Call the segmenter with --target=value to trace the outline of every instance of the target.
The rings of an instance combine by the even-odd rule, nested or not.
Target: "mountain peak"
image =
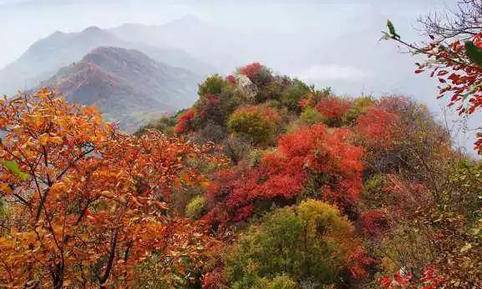
[[[86,33],[99,32],[103,31],[102,29],[97,26],[90,26],[86,28],[81,32]]]
[[[52,34],[50,35],[55,36],[63,35],[66,34],[64,32],[57,30]]]
[[[102,46],[94,49],[84,56],[80,61],[63,68],[54,76],[41,85],[51,87],[61,91],[71,102],[98,106],[109,118],[120,122],[122,128],[128,130],[134,130],[142,123],[141,119],[151,113],[170,112],[193,103],[196,93],[197,76],[188,71],[173,67],[157,62],[138,50],[108,46]]]
[[[101,46],[94,49],[87,54],[82,58],[82,61],[87,62],[91,62],[99,64],[99,62],[106,63],[112,62],[116,63],[121,60],[127,63],[141,63],[145,64],[149,63],[149,65],[155,65],[155,61],[153,60],[143,53],[137,50],[110,46]]]

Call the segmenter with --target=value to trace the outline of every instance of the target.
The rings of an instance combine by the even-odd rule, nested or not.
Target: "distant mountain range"
[[[154,59],[172,66],[188,69],[201,76],[216,70],[212,67],[196,59],[180,49],[164,47],[161,48],[140,43],[131,42],[120,39],[108,31],[95,27],[90,27],[80,32],[70,33],[56,32],[47,37],[36,42],[18,59],[14,62],[8,65],[0,71],[0,93],[9,95],[14,93],[20,89],[22,90],[34,87],[44,80],[52,76],[61,68],[79,60],[93,49],[103,46],[108,46],[135,49],[143,52]]]
[[[197,88],[197,84],[200,80],[199,76],[185,69],[171,66],[155,61],[140,51],[136,50],[114,47],[99,47],[84,56],[80,61],[63,68],[56,74],[48,80],[41,83],[40,86],[52,87],[60,91],[72,102],[90,105],[95,105],[101,109],[107,119],[118,121],[123,129],[130,131],[134,130],[150,117],[159,116],[159,114],[173,112],[182,107],[188,106],[194,102]]]
[[[376,76],[376,72],[364,68],[374,66],[374,57],[389,57],[395,53],[376,44],[377,35],[366,35],[365,31],[359,35],[345,35],[328,45],[325,41],[314,34],[271,33],[259,31],[248,33],[231,28],[216,26],[192,16],[187,16],[162,25],[148,25],[131,23],[108,29],[101,29],[97,27],[90,27],[80,32],[70,33],[56,32],[47,37],[36,42],[18,59],[0,71],[0,94],[12,95],[18,90],[28,90],[36,87],[53,77],[63,68],[77,62],[94,49],[100,47],[116,47],[140,51],[157,62],[171,66],[185,69],[198,76],[199,81],[209,73],[227,73],[239,66],[255,61],[259,61],[276,70],[287,71],[320,86],[333,86],[338,90],[360,92],[361,86],[366,84],[368,88],[378,84],[380,91],[388,81],[393,81],[390,87],[398,88],[400,83],[405,79],[403,75],[389,78],[383,82],[369,82]],[[343,43],[347,39],[357,39],[357,37],[375,38],[373,46],[365,46],[357,49],[370,56],[360,58],[358,53],[350,53],[351,45],[338,45],[334,53],[331,47],[337,43]],[[194,98],[188,94],[167,110],[184,107],[186,102]],[[390,76],[390,66],[384,64],[376,68],[383,72],[383,76]],[[410,62],[398,60],[397,65],[410,66]]]
[[[227,72],[235,67],[253,59],[245,57],[247,51],[256,50],[257,44],[247,40],[246,35],[205,22],[192,15],[188,15],[181,18],[162,25],[126,24],[107,30],[120,39],[137,43],[142,43],[150,46],[166,48],[175,47],[187,52],[194,57],[208,62],[216,68],[218,72]]]
[[[34,43],[17,60],[0,70],[0,94],[13,95],[19,90],[27,91],[43,86],[50,86],[58,89],[66,95],[69,100],[85,104],[96,104],[104,113],[108,119],[119,121],[124,128],[133,129],[153,113],[170,112],[191,105],[196,98],[196,86],[205,76],[218,70],[215,66],[202,61],[181,49],[169,44],[167,37],[164,42],[157,36],[155,42],[139,39],[139,35],[146,34],[138,29],[131,32],[125,29],[133,25],[125,25],[116,29],[106,30],[93,26],[79,32],[70,33],[56,32]],[[143,30],[148,30],[147,26],[141,26]],[[191,21],[186,19],[180,22]]]

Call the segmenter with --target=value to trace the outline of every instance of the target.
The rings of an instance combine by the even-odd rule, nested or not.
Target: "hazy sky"
[[[333,37],[339,34],[357,30],[363,27],[372,27],[374,19],[392,18],[402,28],[410,28],[418,16],[447,5],[454,1],[432,0],[406,0],[402,1],[374,0],[365,1],[335,0],[331,1],[325,0],[295,0],[291,1],[275,0],[246,0],[240,1],[226,0],[222,1],[212,0],[175,1],[163,0],[46,0],[0,0],[0,17],[3,27],[0,31],[2,42],[0,49],[0,67],[12,61],[22,53],[31,44],[38,39],[44,37],[57,30],[66,32],[81,30],[87,26],[96,25],[103,28],[115,26],[129,22],[149,24],[161,24],[188,14],[193,14],[206,21],[232,28],[255,32],[260,30],[284,32],[316,32],[319,37]],[[384,28],[384,21],[378,24],[380,30]]]
[[[443,103],[435,100],[435,82],[431,79],[413,75],[413,60],[410,55],[401,54],[394,44],[378,40],[381,35],[380,31],[385,29],[385,20],[390,18],[405,39],[415,40],[420,39],[416,30],[417,18],[431,12],[455,6],[456,0],[317,0],[245,0],[241,1],[225,0],[194,0],[188,1],[156,0],[0,0],[0,17],[2,21],[0,53],[0,68],[15,60],[34,42],[58,30],[66,32],[80,31],[89,26],[95,25],[105,29],[127,23],[162,24],[189,14],[194,15],[206,22],[235,31],[257,35],[283,33],[293,38],[285,44],[296,48],[297,38],[310,39],[309,47],[299,50],[306,54],[302,65],[290,59],[291,55],[282,56],[287,61],[270,63],[267,56],[266,63],[277,71],[297,76],[313,83],[333,86],[337,92],[344,94],[371,94],[396,93],[408,95],[427,104],[438,118]],[[471,146],[470,139],[461,141],[461,145]],[[480,115],[473,123],[482,123]],[[343,55],[347,50],[351,55]]]

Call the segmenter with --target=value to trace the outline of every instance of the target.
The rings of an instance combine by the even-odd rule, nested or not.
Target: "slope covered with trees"
[[[465,156],[452,148],[449,132],[434,120],[426,107],[401,96],[344,98],[333,95],[329,89],[317,90],[298,80],[276,74],[257,62],[238,69],[234,74],[226,76],[213,75],[199,85],[199,99],[192,107],[169,118],[162,118],[137,133],[141,135],[153,129],[186,138],[197,144],[215,143],[229,163],[211,173],[207,183],[178,192],[178,210],[186,216],[202,222],[225,247],[217,256],[203,278],[203,288],[471,288],[481,285],[478,273],[480,261],[480,221],[481,163]]]
[[[317,90],[298,80],[275,74],[260,63],[252,63],[227,76],[213,75],[199,85],[199,99],[192,107],[171,117],[165,117],[132,135],[121,134],[114,125],[105,123],[95,109],[67,103],[54,92],[43,89],[31,95],[23,95],[1,101],[0,125],[3,133],[1,144],[0,284],[6,288],[375,288],[476,288],[482,284],[479,277],[480,251],[481,163],[466,157],[452,148],[449,133],[434,120],[424,106],[400,96],[347,98],[334,95],[329,89]]]
[[[58,93],[47,89],[0,100],[0,288],[36,288],[237,289],[420,288],[481,288],[482,163],[454,149],[449,132],[434,119],[426,107],[402,96],[340,98],[329,89],[317,89],[297,79],[275,73],[260,63],[253,63],[239,68],[231,75],[211,75],[198,86],[198,98],[192,107],[151,123],[131,135],[120,132],[115,124],[107,123],[94,108],[69,103]],[[421,68],[432,68],[441,83],[450,82],[451,87],[441,92],[450,94],[462,113],[472,113],[480,109],[480,66],[475,55],[480,47],[480,31],[466,38],[465,48],[456,43],[436,48],[430,43],[429,49],[408,46],[428,56],[430,60]],[[392,23],[388,22],[386,38],[401,41]],[[90,57],[107,63],[112,73],[120,67],[95,53]],[[123,70],[124,74],[147,82],[145,75]],[[433,26],[441,31],[459,26]],[[467,0],[476,9],[478,2]]]

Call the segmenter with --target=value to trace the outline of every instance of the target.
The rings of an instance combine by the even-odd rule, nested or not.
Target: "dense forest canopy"
[[[452,149],[449,133],[432,118],[426,107],[401,96],[344,98],[333,95],[329,89],[317,90],[298,80],[275,74],[258,62],[238,69],[233,75],[208,77],[199,87],[199,99],[191,108],[171,117],[162,118],[131,136],[119,132],[115,126],[104,122],[95,110],[67,103],[56,93],[46,89],[2,102],[1,122],[4,133],[1,144],[2,151],[1,280],[6,287],[99,288],[123,287],[144,288],[350,288],[372,287],[393,288],[412,286],[430,288],[455,283],[462,288],[481,285],[478,278],[480,219],[481,164]]]
[[[402,95],[346,97],[337,95],[329,88],[319,89],[293,77],[275,73],[263,64],[256,62],[238,68],[230,75],[212,74],[199,84],[197,101],[190,107],[152,122],[132,134],[122,133],[115,123],[106,122],[95,108],[67,102],[61,93],[45,88],[0,100],[0,288],[32,288],[241,289],[415,288],[481,288],[482,163],[455,149],[449,131],[433,118],[427,107]],[[424,19],[430,43],[422,47],[404,41],[389,20],[384,36],[426,56],[427,62],[418,65],[417,73],[429,69],[445,87],[441,87],[441,95],[449,95],[461,114],[480,113],[480,62],[481,43],[479,2],[467,0],[461,4],[462,14],[452,22],[442,22],[435,16]],[[480,137],[474,149],[481,151]]]

